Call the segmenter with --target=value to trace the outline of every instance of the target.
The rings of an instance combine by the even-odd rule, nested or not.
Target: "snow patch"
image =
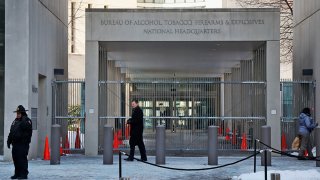
[[[310,180],[320,180],[320,172],[316,170],[294,171],[284,170],[286,171],[282,171],[270,170],[272,171],[268,171],[268,179],[271,179],[270,174],[273,173],[279,173],[280,175],[280,179],[283,180],[303,180],[301,179]],[[237,177],[235,176],[231,179],[234,180],[264,180],[264,171],[260,171],[256,173],[253,173],[243,174]]]

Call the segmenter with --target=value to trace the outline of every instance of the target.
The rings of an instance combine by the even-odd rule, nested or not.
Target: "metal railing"
[[[83,79],[70,79],[68,80],[57,80],[52,83],[53,96],[52,98],[53,108],[52,123],[61,125],[62,146],[65,153],[71,153],[76,152],[84,150],[85,117],[85,83]]]
[[[249,150],[253,149],[253,139],[260,138],[260,127],[266,124],[265,117],[144,117],[144,139],[145,145],[148,150],[155,150],[155,141],[156,125],[164,125],[166,128],[166,149],[174,151],[207,151],[208,126],[214,125],[219,127],[218,138],[219,150]],[[99,128],[102,128],[106,124],[114,126],[114,149],[129,149],[130,126],[126,124],[126,120],[130,117],[100,117]],[[99,149],[102,150],[103,144],[103,140],[100,136],[99,143]],[[241,147],[245,140],[246,148]]]

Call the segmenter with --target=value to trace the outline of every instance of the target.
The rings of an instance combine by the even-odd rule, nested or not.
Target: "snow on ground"
[[[36,160],[29,161],[29,179],[40,180],[44,179],[65,180],[75,179],[78,180],[86,180],[105,179],[109,180],[118,179],[119,168],[118,155],[114,155],[114,165],[103,165],[103,160],[102,156],[98,156],[90,157],[82,155],[70,155],[61,157],[61,165],[50,165],[50,161]],[[145,164],[137,161],[131,162],[122,161],[122,169],[123,177],[128,177],[132,180],[182,180],[180,179],[187,180],[229,180],[240,175],[253,172],[253,158],[235,165],[213,170],[188,172],[190,171],[176,171],[163,169]],[[293,158],[281,157],[272,157],[272,166],[267,169],[271,171],[287,171],[291,172],[299,170],[308,174],[311,172],[315,172],[320,173],[320,168],[315,166],[315,161],[299,161]],[[202,168],[215,167],[207,165],[208,161],[208,157],[167,157],[165,166],[181,168]],[[0,179],[3,180],[8,179],[13,174],[14,168],[12,162],[0,162]],[[234,162],[244,157],[229,156],[227,157],[219,157],[219,165]],[[257,171],[263,172],[264,167],[260,165],[261,157],[257,157]],[[148,161],[154,164],[155,160],[155,156],[149,156]],[[300,180],[309,180],[306,175]],[[315,176],[320,179],[320,175]]]
[[[280,175],[280,179],[283,180],[320,180],[320,172],[316,170],[311,170],[299,171],[301,170],[291,171],[287,170],[283,171],[271,170],[273,171],[268,171],[268,176],[267,174],[268,179],[271,179],[271,173],[279,173]],[[232,180],[264,180],[264,175],[265,177],[264,171],[260,171],[256,173],[251,173],[243,174],[238,177],[233,177]]]

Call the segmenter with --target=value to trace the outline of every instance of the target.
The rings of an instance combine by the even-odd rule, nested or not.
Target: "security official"
[[[135,148],[136,144],[139,148],[142,162],[143,161],[147,161],[147,159],[145,147],[143,140],[143,112],[141,108],[139,107],[138,102],[137,100],[133,100],[131,103],[133,109],[132,110],[132,117],[126,122],[131,125],[130,138],[129,142],[130,148],[130,153],[129,157],[124,160],[131,161],[133,161],[134,157]]]
[[[16,118],[13,122],[11,126],[10,132],[8,137],[7,144],[7,145],[10,150],[10,145],[12,145],[12,156],[15,168],[15,172],[11,179],[27,179],[28,173],[28,161],[27,157],[29,149],[29,145],[31,141],[32,131],[32,124],[31,120],[27,116],[25,108],[21,105],[19,105],[14,113],[16,113]]]

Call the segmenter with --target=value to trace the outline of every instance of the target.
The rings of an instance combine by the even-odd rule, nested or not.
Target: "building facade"
[[[316,81],[315,94],[320,94],[320,83],[319,85],[320,77],[320,38],[320,33],[319,29],[320,19],[320,1],[316,0],[308,0],[306,1],[294,1],[294,33],[293,56],[293,77],[295,80]],[[315,107],[310,107],[313,108],[320,107],[320,96],[317,95],[315,101]],[[301,93],[308,95],[308,89],[301,89]],[[315,116],[320,118],[320,112],[315,110]],[[310,96],[305,96],[308,98],[313,98]]]
[[[85,155],[95,155],[101,150],[103,126],[107,124],[112,126],[119,132],[119,136],[125,134],[125,121],[130,115],[130,99],[140,99],[145,115],[145,138],[148,149],[154,148],[154,128],[160,124],[166,125],[168,139],[166,146],[172,150],[206,150],[206,128],[210,125],[218,125],[223,129],[232,129],[236,139],[247,135],[252,139],[260,137],[260,126],[266,124],[272,126],[272,146],[280,149],[280,75],[279,60],[280,56],[279,47],[279,9],[265,9],[260,9],[86,9],[86,39],[85,70],[86,74],[85,109],[86,113],[85,136]]]
[[[69,41],[68,46],[69,77],[69,78],[74,79],[85,79],[85,63],[84,59],[85,51],[85,8],[107,8],[111,9],[118,8],[127,8],[131,9],[140,8],[150,8],[154,9],[165,8],[222,8],[222,0],[120,0],[97,0],[93,1],[89,0],[68,0],[68,26],[69,24],[68,37]]]
[[[88,8],[136,8],[137,6],[137,0],[93,0],[95,1],[89,0],[68,0],[68,24],[69,28],[68,33],[68,52],[69,74],[69,79],[85,79],[85,64],[84,60],[85,48],[85,9]]]
[[[6,23],[1,23],[1,86],[0,119],[0,152],[6,161],[11,159],[11,150],[6,147],[6,143],[11,124],[15,117],[14,111],[19,104],[23,105],[28,110],[28,114],[33,123],[33,134],[29,154],[29,158],[42,157],[44,145],[46,135],[50,140],[50,135],[52,120],[52,81],[55,79],[67,79],[68,67],[67,56],[68,52],[67,31],[68,33],[67,6],[67,0],[52,1],[46,0],[30,0],[26,1],[14,0],[1,0],[1,18]]]

